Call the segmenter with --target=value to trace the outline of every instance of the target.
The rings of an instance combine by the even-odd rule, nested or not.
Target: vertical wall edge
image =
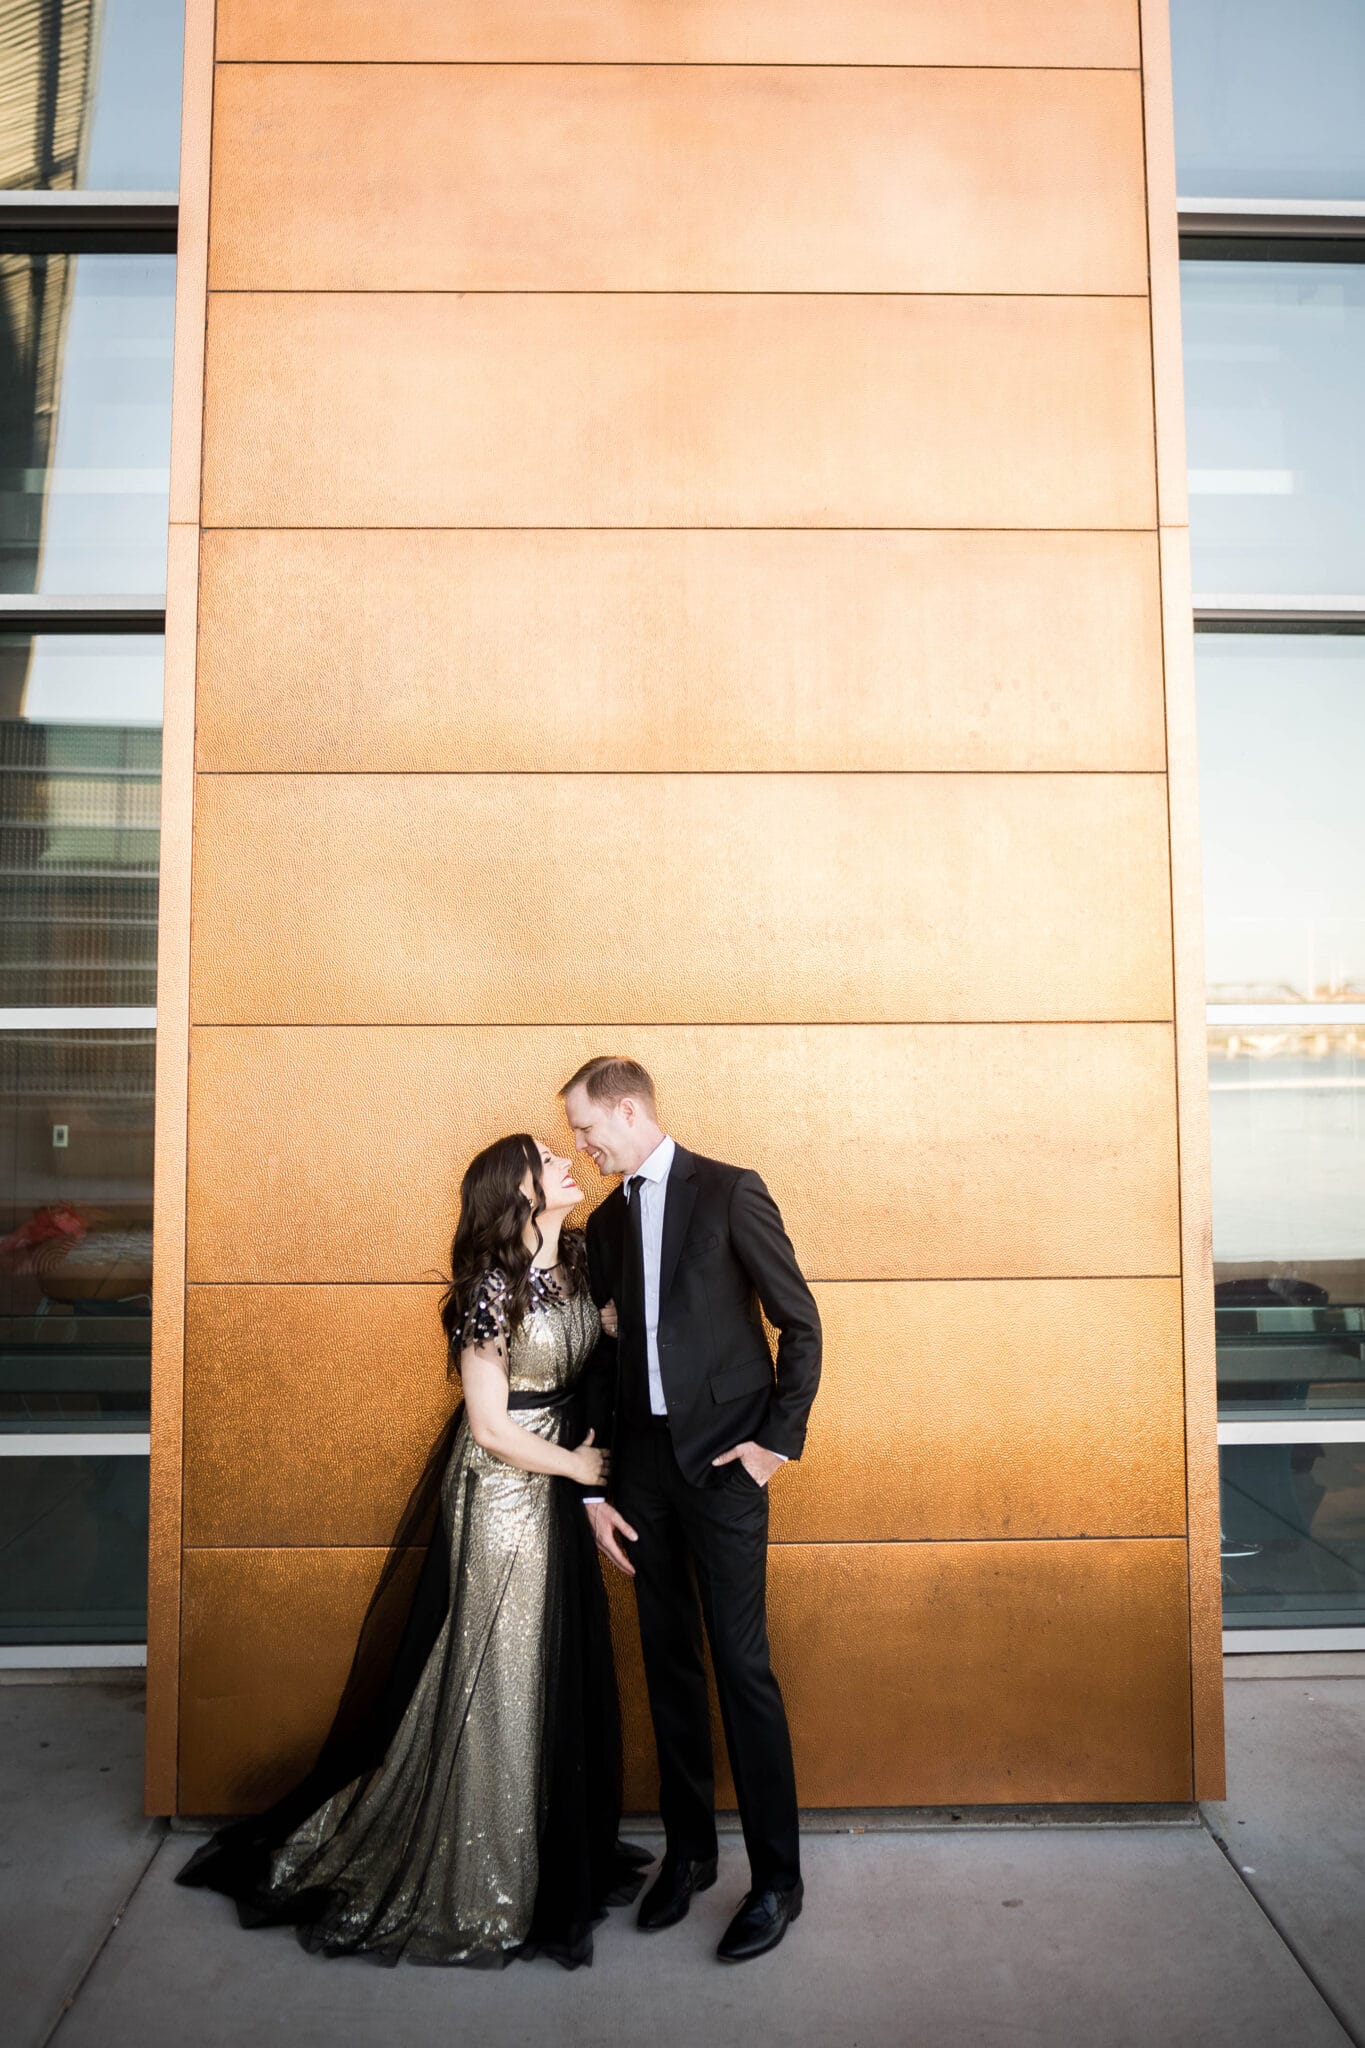
[[[144,1810],[157,1815],[177,1812],[187,1143],[190,893],[194,756],[194,693],[197,640],[199,512],[203,411],[210,156],[216,0],[187,0],[186,13],[172,403],[159,891],[154,1176],[147,1688]]]
[[[1140,0],[1153,365],[1171,868],[1181,1234],[1191,1652],[1193,1788],[1196,1799],[1219,1799],[1225,1792],[1220,1542],[1201,850],[1198,802],[1198,760],[1181,337],[1178,219],[1169,0]]]

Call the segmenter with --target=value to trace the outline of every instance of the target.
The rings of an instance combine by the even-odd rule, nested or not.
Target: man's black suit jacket
[[[677,1144],[667,1181],[659,1280],[658,1353],[674,1452],[684,1477],[701,1485],[719,1453],[749,1439],[793,1459],[799,1458],[820,1375],[822,1339],[818,1308],[798,1265],[776,1205],[758,1173],[696,1155]],[[637,1304],[633,1328],[623,1319],[618,1342],[602,1337],[586,1369],[587,1420],[599,1445],[620,1453],[631,1415],[649,1413],[643,1303]],[[628,1205],[619,1186],[591,1216],[586,1229],[590,1284],[596,1303],[622,1303]],[[779,1333],[775,1370],[762,1323],[763,1313]]]

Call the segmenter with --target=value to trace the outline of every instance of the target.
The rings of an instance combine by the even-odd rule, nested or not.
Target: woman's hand
[[[614,1301],[608,1301],[600,1311],[600,1319],[603,1332],[609,1337],[617,1338],[619,1329],[619,1321],[617,1308]]]
[[[589,1487],[605,1486],[610,1469],[610,1454],[607,1450],[593,1447],[595,1432],[590,1428],[582,1445],[572,1454],[575,1468],[572,1476],[578,1484]]]

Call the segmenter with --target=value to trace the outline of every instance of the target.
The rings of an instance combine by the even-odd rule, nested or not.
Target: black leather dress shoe
[[[717,1880],[717,1858],[693,1859],[666,1854],[658,1875],[642,1900],[637,1919],[638,1926],[647,1931],[657,1931],[678,1923],[687,1915],[693,1894],[710,1888]]]
[[[746,1961],[767,1952],[781,1941],[789,1925],[801,1914],[803,1899],[803,1884],[799,1879],[792,1889],[767,1888],[752,1890],[746,1896],[718,1946],[717,1953],[720,1959],[731,1962]]]

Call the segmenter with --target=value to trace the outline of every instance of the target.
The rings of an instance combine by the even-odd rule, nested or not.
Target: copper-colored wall
[[[774,1485],[771,1617],[807,1804],[1186,1799],[1220,1785],[1204,1189],[1188,1017],[1198,958],[1168,74],[1163,10],[1130,0],[688,0],[526,7],[515,1],[191,1],[173,527],[161,1088],[149,1806],[220,1812],[259,1802],[306,1757],[338,1687],[382,1547],[447,1398],[433,1308],[461,1163],[497,1131],[527,1124],[562,1143],[553,1089],[588,1051],[628,1047],[651,1064],[680,1137],[765,1171],[821,1300],[829,1352],[806,1459]],[[628,1596],[615,1586],[635,1804],[654,1797]]]

